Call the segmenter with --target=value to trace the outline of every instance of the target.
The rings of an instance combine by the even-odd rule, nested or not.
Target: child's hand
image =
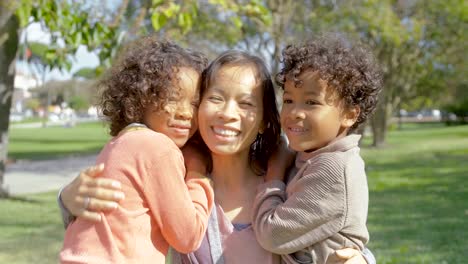
[[[296,153],[289,149],[285,138],[281,137],[279,145],[275,152],[273,153],[268,162],[268,167],[267,172],[265,177],[265,181],[278,180],[283,181],[287,170],[291,166],[295,159]]]

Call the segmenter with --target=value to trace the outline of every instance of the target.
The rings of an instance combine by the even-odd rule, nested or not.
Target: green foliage
[[[22,0],[14,3],[23,26],[32,21],[39,21],[52,32],[53,42],[46,54],[46,64],[56,68],[71,68],[70,55],[75,53],[79,45],[86,45],[89,49],[97,52],[102,65],[96,70],[98,74],[108,67],[115,54],[126,39],[132,39],[139,35],[154,32],[162,38],[170,38],[197,49],[214,54],[231,47],[247,49],[266,58],[275,72],[278,68],[280,51],[286,44],[313,37],[322,32],[334,31],[347,34],[369,46],[378,58],[384,72],[385,87],[380,102],[386,106],[379,109],[385,114],[374,115],[379,118],[391,115],[396,106],[403,104],[415,106],[425,101],[437,107],[455,101],[456,97],[448,96],[439,101],[442,94],[454,94],[450,87],[455,87],[465,79],[467,40],[468,30],[468,8],[463,0],[407,1],[381,0],[335,1],[259,1],[232,0],[186,1],[130,1],[119,7],[126,11],[110,13],[106,16],[98,17],[90,9],[72,1],[40,0]],[[65,45],[57,45],[57,39],[63,39]]]
[[[71,108],[78,111],[82,111],[88,109],[90,105],[89,102],[82,97],[78,96],[74,96],[69,99],[69,104]]]
[[[22,27],[25,27],[30,21],[39,22],[47,28],[51,32],[52,41],[43,58],[45,62],[50,68],[54,68],[71,70],[71,62],[69,56],[75,54],[79,46],[83,45],[87,46],[89,50],[94,50],[98,51],[98,56],[104,65],[110,65],[110,60],[114,55],[119,43],[116,28],[107,25],[88,16],[89,11],[82,8],[78,2],[47,0],[31,1],[33,0],[21,0],[16,10],[16,14],[20,19]],[[59,45],[58,40],[63,40],[64,45]]]
[[[464,98],[464,99],[449,105],[445,106],[444,109],[446,112],[455,114],[457,117],[457,121],[464,124],[468,122],[468,98]],[[448,124],[456,120],[447,120]]]
[[[26,100],[25,104],[27,108],[32,110],[36,111],[40,108],[41,104],[42,103],[38,100],[40,99],[34,98],[30,98]]]
[[[86,68],[82,68],[74,73],[73,76],[74,78],[79,77],[87,79],[95,79],[99,74],[100,73],[98,69],[97,68],[93,68],[85,67]]]

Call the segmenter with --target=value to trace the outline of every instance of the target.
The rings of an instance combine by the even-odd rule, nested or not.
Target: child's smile
[[[327,86],[326,82],[319,78],[317,74],[311,71],[307,71],[298,76],[302,83],[296,87],[295,83],[291,79],[286,80],[284,87],[283,106],[281,113],[281,124],[288,138],[291,148],[296,151],[312,151],[325,146],[336,139],[346,135],[346,126],[343,122],[343,108],[332,87]]]

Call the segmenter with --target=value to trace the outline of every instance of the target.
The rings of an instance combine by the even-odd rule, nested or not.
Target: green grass
[[[388,138],[388,146],[383,149],[364,149],[363,154],[367,167],[370,192],[370,200],[368,224],[371,237],[369,246],[377,257],[379,263],[464,263],[468,257],[468,135],[468,126],[420,128],[414,125],[402,131],[393,131]]]
[[[0,200],[0,263],[16,263],[20,264],[33,263],[58,263],[58,253],[62,243],[64,230],[56,203],[56,192],[52,192],[15,199]]]
[[[393,131],[389,133],[387,147],[381,149],[363,148],[363,155],[367,165],[370,193],[370,203],[368,224],[371,240],[368,246],[376,256],[379,264],[394,263],[465,263],[468,255],[468,126],[447,127],[439,126],[405,126],[403,131]],[[55,199],[56,192],[29,196],[22,199],[0,200],[0,263],[56,263],[62,241],[63,231]],[[90,135],[82,137],[92,141],[96,130],[103,131],[102,126],[95,124],[81,128]],[[105,141],[105,131],[102,138],[94,136],[95,145],[100,140]],[[80,138],[79,134],[69,138]]]
[[[39,123],[43,122],[44,119],[40,117],[30,117],[26,118],[20,121],[12,121],[11,120],[10,125],[19,124],[35,123]]]
[[[94,153],[98,152],[109,138],[106,127],[101,123],[86,123],[80,124],[72,128],[60,127],[36,128],[11,128],[9,132],[10,139],[10,143],[8,147],[8,155],[10,159],[21,159],[38,160],[73,155],[80,155]]]

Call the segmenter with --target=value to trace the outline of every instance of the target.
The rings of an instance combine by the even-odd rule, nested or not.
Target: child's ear
[[[359,106],[355,106],[344,110],[343,114],[343,118],[341,124],[343,127],[348,128],[352,127],[354,125],[358,118],[360,114],[360,110]]]

